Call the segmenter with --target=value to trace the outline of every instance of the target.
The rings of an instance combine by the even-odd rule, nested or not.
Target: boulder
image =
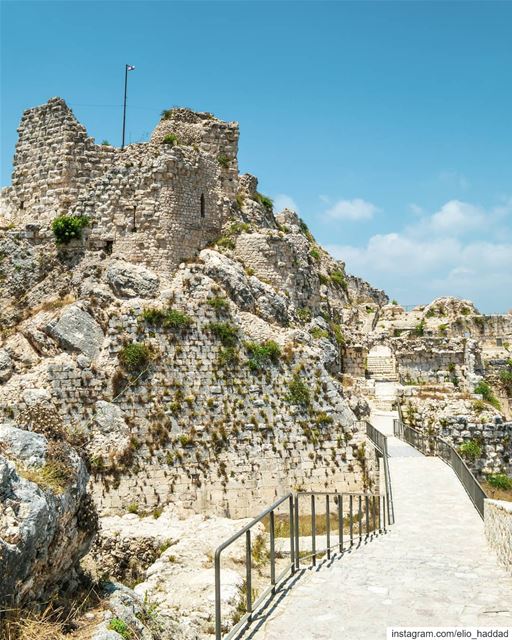
[[[62,592],[76,584],[77,566],[80,559],[88,551],[96,530],[97,522],[94,508],[86,492],[88,477],[84,463],[73,449],[65,444],[60,447],[58,460],[52,457],[52,444],[42,435],[4,424],[0,426],[0,531],[0,608],[7,606],[21,606],[30,602],[47,598],[57,587]],[[59,486],[51,482],[52,475],[63,469],[57,465],[66,455],[67,475],[65,485]]]
[[[13,364],[11,359],[8,353],[4,349],[0,349],[0,383],[5,382],[10,378],[13,372]]]
[[[110,264],[107,270],[106,277],[108,283],[114,292],[118,297],[125,298],[141,297],[142,298],[153,298],[158,294],[160,281],[158,277],[150,270],[142,266],[122,261],[115,261]]]
[[[58,319],[47,325],[46,330],[63,348],[80,352],[92,360],[97,356],[102,346],[104,335],[100,325],[91,315],[78,306],[74,305],[65,309]]]
[[[129,443],[130,433],[129,427],[124,420],[124,415],[121,409],[115,404],[101,400],[95,403],[95,415],[91,430],[91,434],[92,438],[87,447],[91,456],[100,455],[112,455],[114,458],[124,452]]]

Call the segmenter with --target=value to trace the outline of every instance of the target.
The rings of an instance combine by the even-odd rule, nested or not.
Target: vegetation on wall
[[[67,215],[63,215],[53,219],[51,227],[57,244],[66,244],[73,240],[81,238],[83,229],[89,225],[90,221],[87,216]]]

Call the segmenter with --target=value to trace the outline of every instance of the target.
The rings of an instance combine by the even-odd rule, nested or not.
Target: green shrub
[[[316,424],[321,426],[322,425],[332,424],[333,422],[333,418],[325,412],[323,411],[316,414],[315,421]]]
[[[398,305],[398,303],[396,299],[393,299],[391,302],[392,305]]]
[[[318,249],[316,248],[312,248],[310,251],[310,256],[315,260],[319,260],[320,258],[320,253]]]
[[[481,394],[484,400],[493,406],[497,409],[501,408],[498,400],[495,396],[489,384],[485,381],[481,381],[475,386],[474,391],[477,394]]]
[[[288,384],[289,392],[287,399],[290,403],[307,407],[310,405],[310,393],[309,389],[297,372]]]
[[[218,322],[214,323],[210,323],[209,327],[212,332],[221,342],[225,347],[233,347],[237,345],[238,339],[238,328],[235,326],[225,322]]]
[[[229,158],[225,155],[219,155],[217,159],[220,166],[224,168],[228,168],[230,166],[230,162]]]
[[[172,109],[166,109],[168,110],[163,110],[161,113],[161,119],[164,120],[170,119],[170,118],[172,114]]]
[[[140,343],[130,343],[132,344],[125,345],[118,354],[118,358],[123,367],[127,370],[134,373],[140,372],[148,366],[152,358],[151,351],[147,345]]]
[[[469,460],[475,460],[481,457],[482,453],[482,448],[475,440],[471,440],[466,442],[459,446],[459,453],[465,458]]]
[[[111,146],[110,142],[106,139],[102,141],[101,145],[104,146]]]
[[[187,314],[180,311],[172,308],[168,308],[165,314],[163,321],[163,325],[165,328],[169,328],[173,330],[184,330],[189,328],[192,323],[192,319]]]
[[[144,321],[151,325],[171,329],[175,331],[188,329],[192,323],[192,319],[185,313],[171,307],[165,309],[150,308],[144,309],[141,315]]]
[[[89,225],[89,219],[87,216],[67,215],[63,215],[56,218],[52,221],[52,228],[57,244],[66,244],[75,239],[80,239],[82,235],[82,230]]]
[[[224,366],[234,366],[238,364],[239,358],[237,349],[234,347],[227,347],[220,349],[218,359],[219,365]]]
[[[347,284],[345,275],[342,271],[338,270],[334,271],[330,273],[330,281],[345,290],[347,289]]]
[[[167,145],[174,146],[178,144],[178,141],[176,135],[171,133],[164,136],[162,143]]]
[[[162,309],[152,308],[148,308],[143,310],[141,315],[143,320],[147,323],[151,325],[157,326],[161,326],[166,313]]]
[[[120,635],[126,640],[131,640],[133,633],[125,622],[119,618],[112,618],[109,623],[108,629],[112,630],[116,632]]]
[[[330,337],[328,331],[319,327],[313,327],[310,331],[311,336],[316,339],[326,338]]]
[[[500,380],[502,383],[507,389],[508,390],[512,390],[512,371],[508,370],[504,370],[500,372]]]
[[[256,192],[254,197],[256,201],[263,205],[269,212],[273,212],[273,200],[268,197],[258,192]]]
[[[333,333],[336,340],[337,344],[341,347],[345,345],[345,337],[342,329],[340,325],[333,322],[330,323],[330,328]]]
[[[311,320],[312,314],[310,309],[305,307],[297,309],[297,316],[301,322],[308,322]]]
[[[233,239],[229,237],[225,236],[221,236],[216,242],[217,246],[233,250],[235,247],[235,243]]]
[[[503,473],[499,473],[495,474],[491,474],[487,477],[487,481],[491,487],[505,491],[512,490],[512,477],[509,476]]]
[[[214,297],[207,300],[207,304],[211,306],[213,308],[218,311],[224,311],[228,309],[229,307],[229,303],[227,299],[223,297]]]
[[[413,334],[419,337],[423,336],[425,331],[425,328],[426,324],[424,320],[422,320],[414,327],[413,332]]]
[[[249,342],[245,344],[249,356],[248,363],[251,370],[259,370],[267,368],[270,364],[277,364],[281,355],[281,350],[278,344],[275,341],[269,340],[262,343]]]

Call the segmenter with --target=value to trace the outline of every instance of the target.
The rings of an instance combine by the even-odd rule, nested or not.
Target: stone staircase
[[[367,362],[367,369],[369,374],[373,379],[382,380],[397,381],[398,377],[396,369],[395,359],[393,357],[377,355],[368,355]]]

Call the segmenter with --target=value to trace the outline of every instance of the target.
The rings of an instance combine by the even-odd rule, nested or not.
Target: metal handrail
[[[442,437],[435,434],[425,434],[416,428],[405,425],[401,419],[394,419],[394,435],[405,441],[425,455],[439,457],[451,467],[460,481],[482,519],[484,518],[484,501],[488,497],[478,481],[454,447]]]
[[[324,492],[318,491],[308,492],[288,493],[268,507],[239,531],[224,542],[216,549],[214,562],[215,570],[215,632],[216,640],[228,640],[232,638],[252,621],[255,611],[261,608],[276,592],[279,585],[291,575],[300,570],[302,561],[310,558],[311,566],[316,566],[318,559],[323,555],[329,560],[333,551],[340,554],[354,545],[357,539],[361,545],[363,539],[368,539],[373,535],[387,531],[387,524],[395,523],[388,460],[387,437],[366,421],[366,433],[378,452],[383,457],[384,463],[386,493],[354,492]],[[245,535],[246,590],[245,599],[245,614],[223,637],[221,591],[221,555],[224,550]],[[268,516],[269,520],[270,550],[270,585],[253,602],[252,585],[252,547],[251,530]],[[281,573],[276,577],[275,550],[276,535],[275,524],[275,510],[287,502],[288,504],[290,559]],[[311,553],[301,554],[300,549],[302,538],[300,522],[301,505],[305,499],[309,499],[309,509],[304,515],[311,518]],[[325,547],[318,549],[317,527],[318,523],[317,504],[319,499],[325,500]],[[332,541],[331,520],[333,514],[337,531],[337,541]],[[345,532],[346,520],[349,531]]]
[[[389,458],[387,442],[387,436],[374,427],[374,426],[366,420],[366,432],[368,437],[377,451],[383,459],[385,485],[386,491],[386,495],[388,524],[394,524],[395,521],[391,479],[389,467]]]
[[[289,575],[297,572],[300,568],[300,561],[311,558],[311,566],[316,566],[318,557],[325,555],[330,560],[333,549],[342,554],[346,548],[352,547],[357,539],[361,542],[373,535],[387,531],[386,522],[386,496],[367,493],[302,492],[295,494],[289,493],[274,503],[216,549],[214,562],[215,570],[215,640],[229,640],[250,624],[256,611],[262,607],[276,592],[277,588]],[[224,636],[222,625],[221,589],[221,552],[245,535],[246,543],[246,591],[245,614]],[[256,600],[252,601],[252,562],[251,529],[268,515],[270,520],[270,540],[271,584]],[[287,500],[289,505],[290,541],[290,561],[278,577],[275,573],[275,510]],[[307,515],[311,517],[311,553],[300,556],[300,504],[303,497],[309,497],[311,508]],[[325,548],[317,549],[317,497],[323,497],[325,501],[326,543]],[[337,514],[338,541],[331,545],[331,497],[336,506]],[[347,536],[344,530],[347,516],[349,529]],[[366,522],[363,528],[363,513]],[[344,504],[348,507],[345,512]]]
[[[216,640],[222,640],[221,579],[221,552],[245,534],[246,544],[246,612],[224,638],[226,640],[233,637],[246,623],[251,621],[254,612],[265,600],[269,593],[275,592],[276,586],[285,579],[288,573],[295,573],[294,499],[293,493],[288,493],[271,505],[239,531],[224,542],[216,549],[214,558],[215,576],[215,630]],[[271,585],[253,603],[252,599],[252,558],[251,529],[267,516],[270,518],[270,545]],[[275,576],[275,510],[288,500],[289,510],[290,540],[290,563],[279,576]]]

